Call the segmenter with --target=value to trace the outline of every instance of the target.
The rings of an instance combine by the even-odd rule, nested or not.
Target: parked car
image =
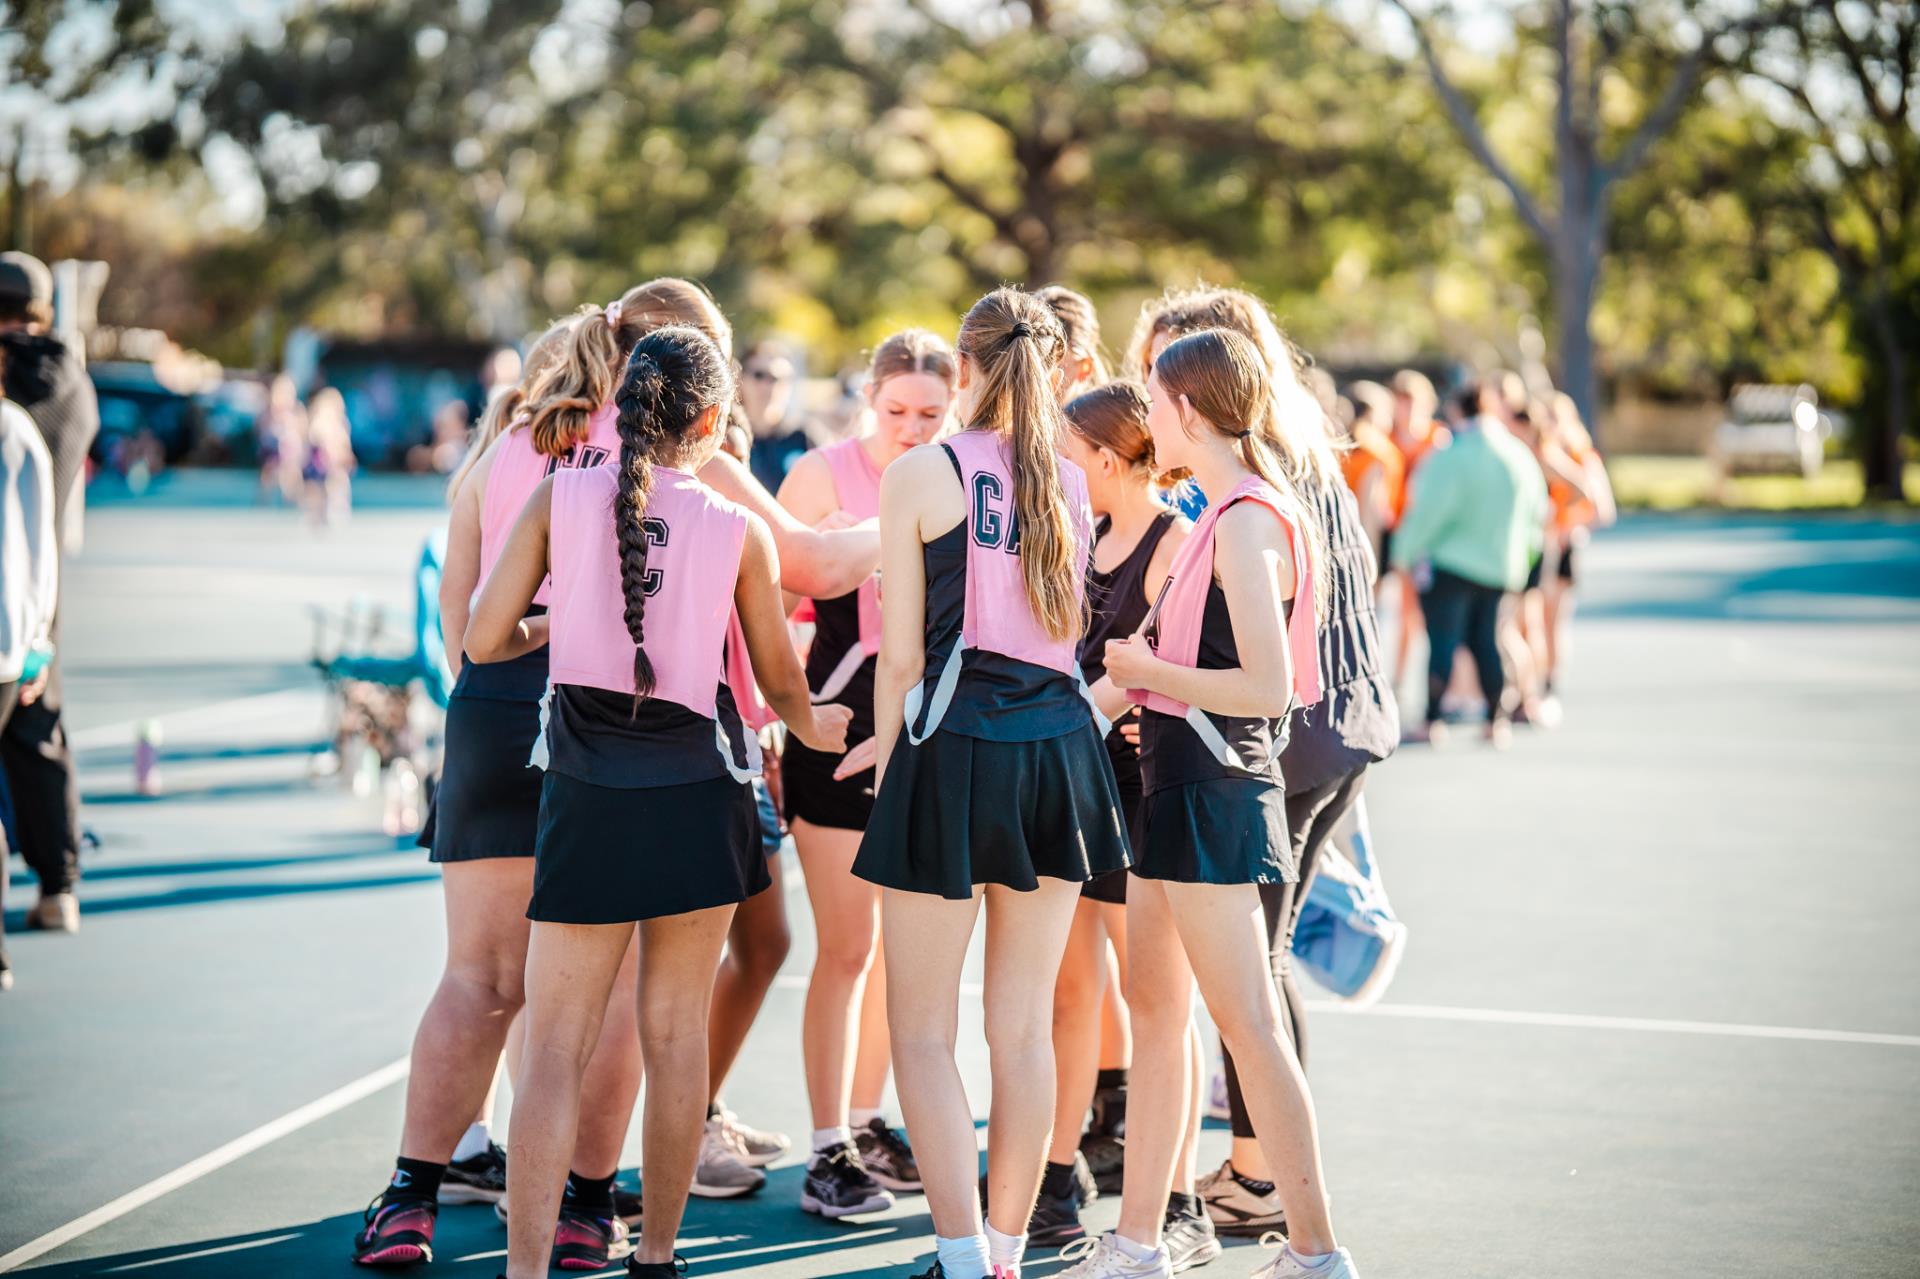
[[[1821,468],[1826,440],[1835,432],[1833,420],[1819,409],[1817,393],[1807,385],[1742,384],[1734,387],[1728,401],[1728,416],[1715,431],[1710,457],[1720,478],[1741,474],[1795,472],[1810,480]]]
[[[194,398],[166,388],[157,379],[150,364],[122,361],[97,361],[88,366],[99,403],[101,428],[92,448],[94,462],[114,467],[130,445],[144,434],[152,438],[167,464],[184,458],[200,438],[204,411]]]

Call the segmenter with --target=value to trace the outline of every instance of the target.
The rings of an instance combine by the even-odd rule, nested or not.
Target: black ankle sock
[[[1196,1195],[1183,1193],[1175,1191],[1170,1193],[1168,1203],[1169,1214],[1177,1214],[1189,1217],[1198,1217],[1200,1213],[1200,1201]]]
[[[1251,1192],[1262,1197],[1272,1194],[1275,1189],[1275,1184],[1271,1181],[1262,1181],[1249,1178],[1235,1170],[1232,1174],[1238,1183]]]
[[[1099,1091],[1123,1090],[1127,1088],[1129,1072],[1127,1068],[1099,1069],[1095,1087]]]
[[[1042,1193],[1051,1198],[1064,1198],[1071,1194],[1074,1188],[1074,1165],[1070,1163],[1060,1163],[1048,1162],[1045,1167],[1042,1184]]]
[[[721,1118],[722,1113],[722,1109],[717,1100],[710,1102],[706,1117],[710,1120]]]
[[[399,1157],[384,1198],[389,1202],[404,1199],[428,1201],[437,1200],[437,1196],[447,1164]]]
[[[564,1201],[567,1205],[601,1215],[611,1215],[613,1204],[613,1185],[616,1173],[599,1178],[588,1178],[570,1171],[566,1183]]]
[[[617,1172],[601,1178],[589,1178],[570,1171],[567,1179],[564,1198],[566,1204],[592,1212],[607,1214],[611,1212],[613,1204],[613,1187]]]

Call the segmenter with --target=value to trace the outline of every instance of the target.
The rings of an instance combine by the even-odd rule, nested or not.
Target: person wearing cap
[[[50,459],[55,550],[77,544],[87,455],[100,426],[97,399],[80,354],[52,330],[52,275],[45,263],[21,251],[0,252],[0,362],[4,362],[4,394],[31,417]],[[19,705],[0,733],[0,759],[14,806],[14,834],[20,850],[40,882],[41,896],[27,916],[27,927],[70,932],[78,929],[77,881],[79,842],[78,800],[71,755],[62,720],[62,688],[56,617],[49,636],[54,652],[43,693],[30,705]]]

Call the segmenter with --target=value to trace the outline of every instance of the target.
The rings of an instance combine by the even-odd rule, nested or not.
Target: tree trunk
[[[1878,439],[1861,451],[1866,497],[1897,502],[1905,500],[1903,466],[1903,444],[1910,420],[1910,378],[1909,355],[1902,345],[1887,302],[1883,298],[1874,305],[1874,325],[1885,363],[1883,418]]]
[[[1597,290],[1605,232],[1605,215],[1600,203],[1586,185],[1576,179],[1563,184],[1566,195],[1578,198],[1564,204],[1557,236],[1551,246],[1554,263],[1553,291],[1558,359],[1557,384],[1573,400],[1582,421],[1597,443],[1602,435],[1598,414],[1594,345],[1590,326],[1591,314]]]

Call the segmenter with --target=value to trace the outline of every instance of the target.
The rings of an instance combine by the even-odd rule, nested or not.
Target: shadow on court
[[[424,872],[393,875],[180,888],[163,892],[88,900],[85,909],[88,916],[96,916],[240,900],[401,887],[440,880],[439,870],[434,868]],[[8,910],[5,927],[10,934],[24,929],[26,910]]]

